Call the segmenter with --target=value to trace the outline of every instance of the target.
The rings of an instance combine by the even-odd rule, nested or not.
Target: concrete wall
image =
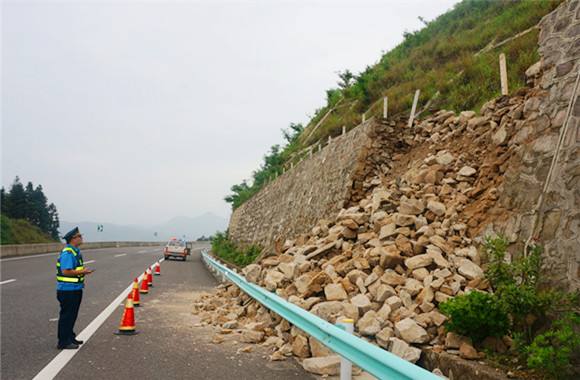
[[[58,252],[64,247],[64,243],[44,243],[42,244],[27,244],[5,245],[0,246],[0,258],[4,258],[22,256],[45,253]],[[96,249],[103,248],[126,247],[155,246],[161,246],[165,244],[164,242],[88,242],[90,243],[85,243],[80,247],[83,249]]]
[[[575,89],[580,63],[580,9],[579,0],[563,2],[555,11],[544,17],[540,23],[539,51],[542,57],[538,66],[529,70],[538,85],[537,96],[527,99],[524,108],[525,123],[519,127],[518,138],[521,145],[518,150],[520,165],[513,165],[507,173],[503,194],[500,200],[505,208],[511,211],[512,216],[507,223],[495,228],[506,233],[519,252],[523,247],[529,236],[533,236],[545,249],[543,262],[545,277],[554,285],[569,289],[580,289],[580,93]],[[557,150],[561,132],[563,137],[556,163],[551,172],[551,179],[547,181],[554,155]],[[542,195],[544,200],[538,211],[534,211]],[[546,182],[550,182],[547,189],[543,191]]]

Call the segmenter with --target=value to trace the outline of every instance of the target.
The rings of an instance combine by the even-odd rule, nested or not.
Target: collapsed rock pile
[[[439,304],[457,295],[472,291],[489,291],[489,286],[474,239],[485,218],[485,211],[494,205],[509,158],[522,137],[517,131],[522,122],[526,92],[510,98],[503,97],[484,105],[481,117],[470,111],[457,115],[450,111],[440,111],[402,132],[412,151],[395,155],[386,175],[369,179],[365,186],[369,191],[366,197],[339,212],[334,220],[321,220],[308,233],[286,241],[278,254],[243,268],[245,278],[332,323],[342,317],[354,319],[356,334],[412,362],[419,360],[422,348],[431,347],[436,351],[446,350],[468,359],[480,358],[480,354],[467,342],[445,333],[444,324],[446,317],[437,310]],[[300,358],[328,356],[331,352],[315,340],[261,306],[234,286],[221,286],[217,294],[199,299],[194,308],[204,322],[220,326],[224,333],[240,328],[242,342],[264,343],[275,348],[271,360],[279,360],[292,354]]]

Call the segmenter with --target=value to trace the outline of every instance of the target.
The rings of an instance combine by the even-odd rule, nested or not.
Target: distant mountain
[[[189,240],[194,240],[202,236],[209,236],[218,231],[224,231],[227,227],[227,220],[224,218],[211,213],[205,213],[199,216],[195,217],[178,216],[171,219],[165,223],[151,227],[134,225],[121,225],[109,223],[99,223],[86,221],[80,222],[73,222],[61,221],[59,230],[61,236],[74,227],[78,226],[86,241],[165,241],[172,237],[184,237]],[[103,231],[98,231],[98,225],[103,225]]]

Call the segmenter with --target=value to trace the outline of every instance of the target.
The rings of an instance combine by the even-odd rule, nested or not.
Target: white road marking
[[[125,253],[121,254],[118,254],[113,257],[120,257],[128,255]]]
[[[84,264],[88,264],[96,262],[95,260],[88,260],[90,261],[85,261]]]
[[[87,342],[89,339],[106,320],[117,308],[120,303],[124,300],[128,293],[133,287],[133,283],[132,283],[124,290],[78,335],[78,339]],[[83,346],[80,346],[80,348],[76,350],[63,350],[48,364],[32,379],[34,380],[52,380],[66,365]],[[142,279],[143,275],[138,278],[139,282]],[[159,262],[164,261],[163,257]]]
[[[7,280],[0,282],[0,285],[2,285],[16,281],[16,279],[9,279],[11,280]]]
[[[58,318],[52,318],[48,320],[50,321],[48,322],[52,322],[57,321],[60,319]]]
[[[144,253],[149,251],[147,250],[142,250],[138,251],[138,253]]]

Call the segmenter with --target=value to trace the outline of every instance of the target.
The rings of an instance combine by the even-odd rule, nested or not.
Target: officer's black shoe
[[[62,350],[63,349],[78,349],[79,347],[80,346],[74,343],[71,343],[67,345],[58,345],[57,348]]]
[[[72,340],[72,344],[73,343],[77,345],[81,345],[85,342],[81,340],[77,340],[76,338]]]

